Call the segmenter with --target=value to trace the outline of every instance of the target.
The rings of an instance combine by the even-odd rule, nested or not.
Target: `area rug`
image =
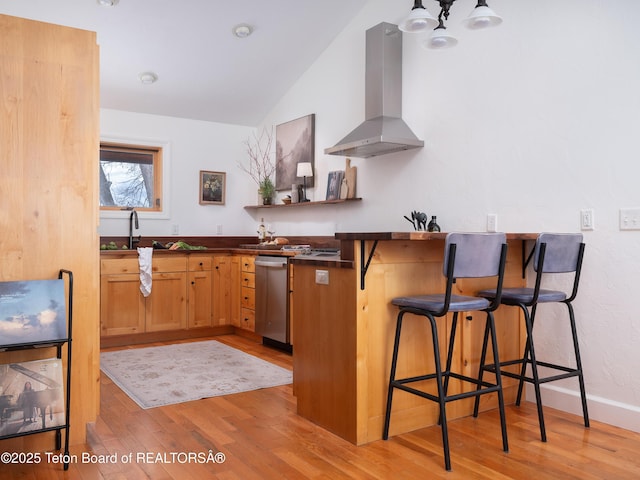
[[[273,364],[216,341],[203,341],[154,347],[138,348],[100,353],[101,370],[143,409],[185,402],[204,398],[237,393],[292,383],[292,372]]]

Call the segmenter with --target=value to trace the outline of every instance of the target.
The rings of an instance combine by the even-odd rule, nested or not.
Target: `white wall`
[[[632,0],[580,0],[521,2],[493,0],[489,4],[505,18],[502,26],[488,31],[465,31],[459,22],[472,10],[476,0],[458,0],[452,8],[448,30],[460,39],[456,48],[443,51],[423,50],[416,38],[404,35],[403,117],[419,137],[425,140],[425,148],[371,159],[353,159],[352,164],[358,167],[358,195],[363,197],[362,205],[315,210],[307,214],[321,220],[313,232],[403,230],[412,227],[401,217],[415,209],[437,216],[443,230],[485,230],[487,213],[497,213],[499,230],[516,232],[579,231],[580,209],[594,209],[595,230],[584,232],[587,245],[583,279],[576,308],[592,418],[640,431],[640,383],[636,369],[640,362],[640,322],[636,315],[636,297],[640,289],[640,233],[618,230],[619,208],[640,205],[637,129],[640,124],[640,31],[635,27],[640,14],[640,3]],[[316,113],[316,164],[318,185],[314,198],[323,199],[327,172],[342,167],[344,159],[323,155],[323,149],[336,143],[364,119],[364,31],[382,21],[397,23],[409,11],[411,2],[372,0],[281,101],[265,123],[276,124],[310,113]],[[570,342],[563,310],[549,309],[549,322],[540,321],[538,355],[554,361],[568,357]],[[543,395],[545,404],[579,413],[576,379],[548,387]],[[269,211],[272,222],[285,221],[284,214]],[[435,14],[435,2],[424,3]]]
[[[243,208],[244,205],[255,204],[257,196],[257,186],[247,185],[247,176],[235,162],[244,160],[244,142],[254,130],[247,127],[102,109],[101,114],[101,139],[110,139],[134,142],[145,142],[163,145],[165,156],[165,209],[163,214],[139,212],[139,230],[133,233],[145,237],[172,235],[172,227],[177,224],[179,235],[192,236],[215,236],[218,231],[217,226],[222,225],[222,235],[247,234],[250,218]],[[226,205],[199,205],[199,170],[219,171],[226,172]],[[128,224],[129,212],[117,212],[101,216],[100,236],[115,236],[128,235]]]
[[[331,235],[336,231],[386,231],[412,228],[402,216],[416,209],[437,216],[443,230],[484,231],[488,212],[498,214],[498,229],[514,232],[579,231],[579,211],[590,207],[595,213],[595,230],[584,232],[587,246],[583,278],[576,308],[592,418],[640,431],[640,384],[636,370],[640,362],[640,322],[634,313],[639,289],[640,233],[618,230],[619,208],[640,206],[635,182],[640,176],[636,131],[640,121],[640,30],[634,27],[640,17],[640,2],[629,0],[539,0],[535,2],[492,0],[489,4],[505,18],[499,29],[471,32],[459,24],[472,9],[476,0],[458,0],[452,8],[448,30],[460,39],[457,48],[443,51],[422,50],[416,38],[404,35],[404,118],[425,144],[425,148],[369,159],[352,159],[358,170],[358,194],[364,201],[350,205],[245,211],[242,206],[255,202],[255,186],[234,162],[245,157],[241,142],[250,131],[238,127],[103,111],[102,132],[122,135],[134,132],[145,136],[169,139],[172,143],[172,204],[170,220],[142,221],[143,234],[169,234],[171,223],[178,223],[184,235],[214,234],[217,222],[224,223],[224,234],[252,234],[261,216],[274,225],[279,235],[312,234]],[[312,113],[316,113],[316,187],[309,193],[311,199],[324,200],[327,172],[344,168],[344,158],[323,155],[324,148],[333,145],[364,119],[364,64],[365,30],[382,21],[396,23],[409,12],[411,1],[372,0],[286,95],[263,123],[272,126]],[[538,323],[538,355],[553,361],[565,358],[571,346],[562,310],[549,309],[549,319]],[[195,196],[198,169],[225,170],[229,173],[226,207],[200,207]],[[545,390],[544,403],[578,413],[577,382],[570,380]],[[124,232],[127,223],[102,220],[101,234]],[[435,14],[435,1],[424,3]]]

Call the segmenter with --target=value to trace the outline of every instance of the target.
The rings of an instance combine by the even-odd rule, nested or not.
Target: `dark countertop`
[[[335,238],[339,240],[444,240],[447,234],[446,232],[405,231],[407,232],[361,232],[357,233],[345,232],[339,232],[335,233]],[[508,240],[535,240],[539,234],[535,233],[519,233],[511,232],[506,234]]]
[[[189,255],[198,254],[221,254],[221,253],[254,255],[267,254],[273,256],[294,256],[297,252],[272,249],[246,248],[206,248],[208,249],[195,250],[179,249],[175,250],[163,249],[153,249],[153,255],[166,255],[185,254]],[[100,250],[101,256],[116,258],[137,257],[138,253],[136,249],[119,249],[117,250]]]

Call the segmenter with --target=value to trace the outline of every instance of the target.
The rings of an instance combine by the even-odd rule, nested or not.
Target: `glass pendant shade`
[[[443,49],[450,48],[457,45],[458,41],[455,37],[449,34],[444,26],[438,26],[433,32],[431,36],[424,41],[424,46],[431,49]]]
[[[420,33],[433,28],[438,25],[438,22],[424,7],[420,6],[418,7],[414,7],[407,18],[399,25],[399,29],[404,32],[411,33]]]
[[[496,14],[492,9],[485,5],[480,4],[485,2],[479,2],[479,6],[476,6],[469,16],[464,21],[465,25],[470,29],[481,29],[496,26],[502,23],[502,18]]]

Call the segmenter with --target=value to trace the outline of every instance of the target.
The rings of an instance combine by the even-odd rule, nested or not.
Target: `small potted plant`
[[[268,205],[272,204],[273,199],[275,195],[275,186],[273,182],[270,177],[267,177],[262,180],[259,185],[259,194],[261,197],[264,205]]]
[[[247,173],[256,183],[258,187],[258,193],[262,200],[263,204],[267,205],[271,204],[275,195],[275,186],[272,179],[275,172],[275,163],[271,157],[275,154],[272,152],[273,136],[273,127],[270,131],[264,128],[259,136],[256,132],[244,142],[249,159],[248,166],[238,161],[238,166]]]

